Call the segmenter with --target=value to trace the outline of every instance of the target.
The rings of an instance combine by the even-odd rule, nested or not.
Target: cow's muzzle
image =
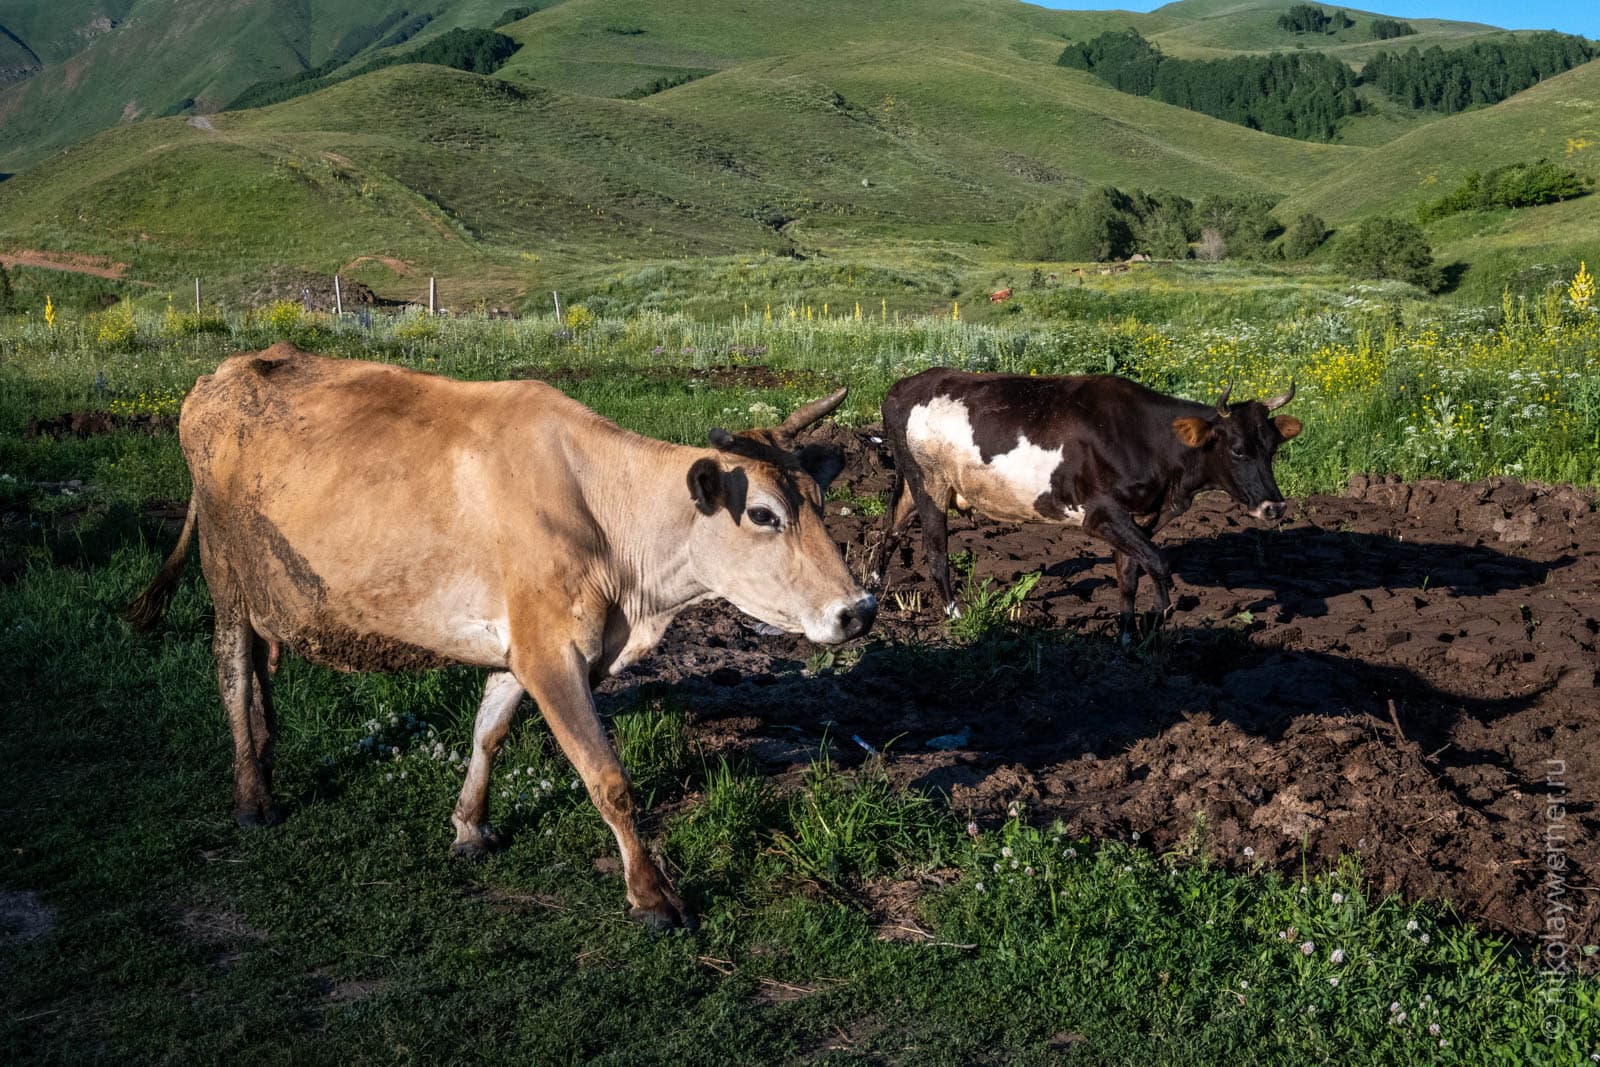
[[[1276,522],[1282,519],[1287,512],[1288,508],[1287,502],[1280,500],[1275,501],[1265,501],[1253,508],[1250,513],[1255,518],[1271,522]]]
[[[862,635],[870,629],[875,619],[877,611],[877,601],[874,595],[869,594],[854,603],[842,609],[839,614],[841,641],[847,641]]]

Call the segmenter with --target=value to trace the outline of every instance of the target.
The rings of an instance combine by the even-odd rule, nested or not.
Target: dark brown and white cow
[[[1302,432],[1299,419],[1269,414],[1291,401],[1295,388],[1267,402],[1229,403],[1230,388],[1211,406],[1165,396],[1127,379],[1104,375],[1063,377],[978,374],[938,368],[896,382],[883,402],[884,427],[896,464],[895,485],[871,581],[877,584],[913,513],[920,516],[930,574],[950,614],[957,610],[949,576],[947,548],[947,509],[975,510],[1002,522],[1041,521],[1079,525],[1114,548],[1124,638],[1131,632],[1139,573],[1149,573],[1155,582],[1158,611],[1170,612],[1169,568],[1150,538],[1172,517],[1182,513],[1201,490],[1224,490],[1259,519],[1278,520],[1286,509],[1271,469],[1278,446]]]
[[[873,622],[877,604],[852,577],[822,521],[822,493],[843,462],[830,447],[795,444],[795,434],[839,405],[845,390],[801,408],[778,428],[734,434],[712,429],[711,448],[684,447],[635,436],[539,382],[461,382],[373,363],[325,359],[281,345],[234,357],[198,381],[183,405],[178,429],[194,488],[179,545],[128,616],[141,627],[158,620],[175,590],[194,534],[215,611],[214,647],[221,695],[232,727],[235,760],[234,813],[241,825],[277,820],[270,779],[276,729],[270,683],[280,645],[338,669],[385,671],[463,664],[489,669],[466,777],[454,814],[456,853],[475,856],[495,841],[486,819],[491,762],[525,693],[530,694],[619,844],[632,912],[656,926],[686,924],[691,916],[638,838],[628,780],[595,712],[590,686],[648,653],[676,614],[695,602],[719,596],[769,625],[830,645],[861,635]]]

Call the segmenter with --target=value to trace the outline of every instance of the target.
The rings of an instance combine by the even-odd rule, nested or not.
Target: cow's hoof
[[[471,862],[481,861],[501,846],[501,840],[498,835],[490,833],[482,833],[478,838],[454,842],[450,847],[451,855],[455,858]]]
[[[635,906],[630,909],[630,917],[640,921],[654,932],[665,932],[679,929],[692,932],[698,927],[694,916],[683,902],[672,896],[667,896],[649,906]]]
[[[240,829],[251,829],[275,826],[283,821],[283,812],[276,804],[270,803],[237,808],[232,812],[235,823]]]

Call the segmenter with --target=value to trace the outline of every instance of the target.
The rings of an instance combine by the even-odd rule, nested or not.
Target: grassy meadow
[[[935,798],[894,788],[873,764],[847,773],[822,760],[786,787],[697,751],[685,728],[693,709],[644,691],[607,701],[608,726],[638,787],[647,831],[703,924],[697,936],[654,936],[625,919],[610,837],[535,713],[516,726],[497,764],[491,802],[511,845],[478,867],[450,860],[448,814],[459,784],[481,680],[463,669],[402,676],[339,675],[288,657],[279,676],[279,791],[292,813],[281,828],[240,833],[228,818],[229,746],[213,683],[208,602],[194,567],[159,635],[136,638],[114,614],[152,575],[172,538],[151,510],[189,491],[175,435],[133,427],[85,438],[30,435],[29,420],[93,408],[133,417],[174,415],[191,381],[230,352],[288,339],[309,349],[473,378],[542,376],[626,426],[675,441],[701,442],[708,427],[767,423],[840,381],[853,387],[839,418],[863,426],[894,379],[934,364],[1039,374],[1111,371],[1207,400],[1231,379],[1237,396],[1300,387],[1292,410],[1308,427],[1277,464],[1286,493],[1337,489],[1353,471],[1465,479],[1498,474],[1600,487],[1600,316],[1565,291],[1466,310],[1420,300],[1410,288],[1198,266],[1031,287],[1024,273],[1011,304],[968,306],[948,292],[993,270],[840,272],[762,259],[621,270],[572,295],[566,317],[317,316],[287,302],[239,316],[168,309],[157,292],[103,311],[41,307],[0,324],[0,548],[11,568],[0,601],[0,884],[52,909],[54,933],[28,942],[0,930],[0,1047],[9,1063],[91,1061],[773,1063],[1263,1063],[1306,1062],[1574,1064],[1600,1053],[1600,984],[1543,973],[1528,951],[1472,929],[1441,903],[1373,897],[1356,866],[1293,876],[1224,872],[1198,824],[1189,845],[1159,856],[1133,842],[1071,839],[1020,812],[979,826]],[[894,892],[918,897],[905,916],[886,924],[868,904]],[[1002,639],[998,614],[949,637],[976,646]],[[727,368],[770,367],[753,386]]]

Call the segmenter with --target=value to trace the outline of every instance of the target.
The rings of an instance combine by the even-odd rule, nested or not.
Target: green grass
[[[1464,332],[1406,290],[1215,268],[1095,279],[1064,304],[1045,291],[972,318],[835,314],[786,298],[783,270],[747,282],[771,288],[775,306],[713,321],[648,309],[648,279],[597,287],[616,307],[565,339],[551,318],[343,321],[275,309],[203,334],[163,315],[159,292],[137,305],[132,348],[102,346],[98,319],[67,309],[51,332],[35,316],[0,323],[0,508],[26,517],[0,534],[0,554],[28,565],[0,598],[0,890],[36,892],[56,920],[45,939],[0,948],[0,1043],[8,1062],[489,1060],[706,1063],[783,1061],[1205,1063],[1574,1063],[1600,1048],[1600,989],[1591,978],[1551,983],[1517,951],[1431,903],[1370,896],[1354,867],[1297,878],[1224,871],[1201,825],[1173,855],[1155,855],[1135,843],[1069,839],[1020,813],[997,825],[971,826],[940,799],[894,786],[881,764],[846,770],[824,758],[787,786],[695,749],[686,725],[696,708],[643,693],[611,700],[607,726],[635,783],[645,830],[704,925],[696,937],[658,937],[625,920],[612,840],[535,711],[513,730],[491,780],[492,815],[511,845],[476,868],[449,860],[449,822],[481,684],[475,671],[345,676],[287,658],[276,684],[283,725],[277,784],[291,816],[281,828],[242,834],[228,820],[229,746],[213,683],[206,592],[192,568],[159,635],[135,638],[113,614],[153,573],[171,537],[143,509],[188,492],[174,436],[126,431],[74,441],[27,436],[28,419],[86,407],[162,413],[225,353],[286,336],[314,349],[478,377],[543,372],[596,409],[651,435],[698,442],[709,426],[768,422],[838,379],[854,387],[840,419],[864,424],[891,380],[933,362],[1039,372],[1112,369],[1204,397],[1228,374],[1253,391],[1300,374],[1306,433],[1283,453],[1279,477],[1292,492],[1337,485],[1354,468],[1433,473],[1503,469],[1512,454],[1540,475],[1600,484],[1600,397],[1595,322],[1558,307],[1489,308]],[[949,685],[996,702],[1037,673],[1050,646],[1075,637],[1018,624],[1011,610],[1027,590],[967,585],[966,667]],[[1545,417],[1450,434],[1413,453],[1377,451],[1380,433],[1401,436],[1417,369],[1433,366],[1455,405],[1533,387],[1529,374],[1561,375]],[[792,278],[806,297],[895,282],[893,273],[834,277],[802,264]],[[889,670],[927,671],[928,646],[876,645]],[[712,370],[772,368],[752,386]]]

